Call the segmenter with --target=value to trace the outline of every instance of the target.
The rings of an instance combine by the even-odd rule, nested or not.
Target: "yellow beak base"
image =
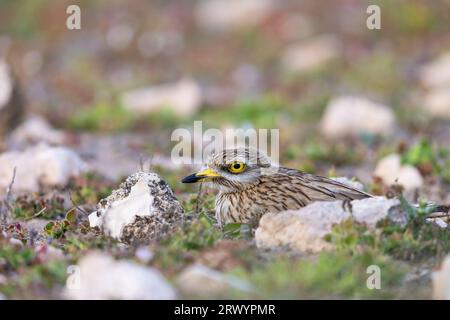
[[[190,183],[203,182],[207,181],[212,178],[219,177],[221,177],[221,175],[215,172],[212,169],[208,168],[200,172],[184,177],[181,182],[184,183]]]

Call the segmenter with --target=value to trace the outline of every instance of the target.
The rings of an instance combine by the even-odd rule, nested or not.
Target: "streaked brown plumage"
[[[351,200],[372,197],[369,194],[328,178],[306,173],[301,171],[272,165],[267,157],[256,150],[244,148],[225,150],[212,156],[207,165],[207,169],[182,179],[186,183],[210,181],[220,190],[216,198],[216,217],[220,224],[235,222],[250,223],[255,224],[263,214],[270,212],[278,212],[291,209],[299,209],[314,201]]]

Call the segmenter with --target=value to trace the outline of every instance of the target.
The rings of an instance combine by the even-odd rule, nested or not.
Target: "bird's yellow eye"
[[[244,163],[236,161],[236,162],[231,163],[228,167],[228,171],[235,174],[243,172],[246,168],[246,165]]]

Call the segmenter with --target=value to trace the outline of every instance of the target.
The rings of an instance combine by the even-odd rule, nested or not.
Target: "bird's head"
[[[262,174],[273,166],[267,156],[255,149],[249,148],[237,148],[235,149],[226,149],[212,155],[207,162],[205,168],[199,172],[190,175],[182,179],[182,183],[211,182],[224,191],[233,191],[242,190],[257,183]]]

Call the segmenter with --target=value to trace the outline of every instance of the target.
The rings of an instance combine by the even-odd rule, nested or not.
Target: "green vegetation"
[[[135,120],[132,113],[124,109],[121,105],[117,104],[110,105],[108,102],[99,102],[91,106],[79,109],[72,117],[69,121],[69,125],[73,128],[79,130],[113,132],[123,131],[130,128],[133,124]]]
[[[377,255],[388,255],[398,259],[419,261],[428,258],[441,258],[450,251],[450,235],[447,229],[443,229],[430,222],[425,221],[427,216],[435,209],[424,201],[421,201],[418,207],[412,205],[401,196],[401,209],[407,213],[407,222],[405,226],[393,222],[389,219],[379,222],[376,230],[371,230],[365,225],[357,223],[353,219],[349,219],[335,226],[331,234],[327,235],[325,239],[335,245],[337,251],[353,253],[370,252]]]
[[[220,128],[224,125],[228,124],[232,124],[243,127],[250,125],[256,128],[277,128],[279,125],[279,121],[283,119],[289,119],[289,113],[286,112],[285,103],[277,96],[266,96],[256,100],[240,101],[228,108],[218,109],[206,109],[200,113],[200,116],[203,121],[213,128]]]
[[[44,193],[40,194],[27,194],[19,196],[14,203],[12,210],[12,214],[15,219],[23,220],[27,220],[36,217],[47,219],[51,219],[62,216],[65,212],[64,207],[64,197],[57,193],[47,194]]]
[[[339,253],[322,253],[315,259],[287,259],[283,257],[260,265],[250,271],[236,270],[233,274],[249,281],[255,289],[254,295],[258,298],[285,299],[299,298],[304,299],[331,298],[391,298],[395,295],[393,290],[399,285],[404,274],[404,269],[386,257],[376,256],[369,253],[364,253],[352,255]],[[368,276],[367,269],[369,265],[378,265],[383,271],[383,290],[369,290],[366,284]]]
[[[435,174],[443,179],[445,182],[450,183],[450,152],[447,148],[443,148],[432,145],[427,139],[421,139],[420,141],[410,147],[402,156],[402,164],[409,164],[418,167],[422,174],[428,175],[431,174]]]

